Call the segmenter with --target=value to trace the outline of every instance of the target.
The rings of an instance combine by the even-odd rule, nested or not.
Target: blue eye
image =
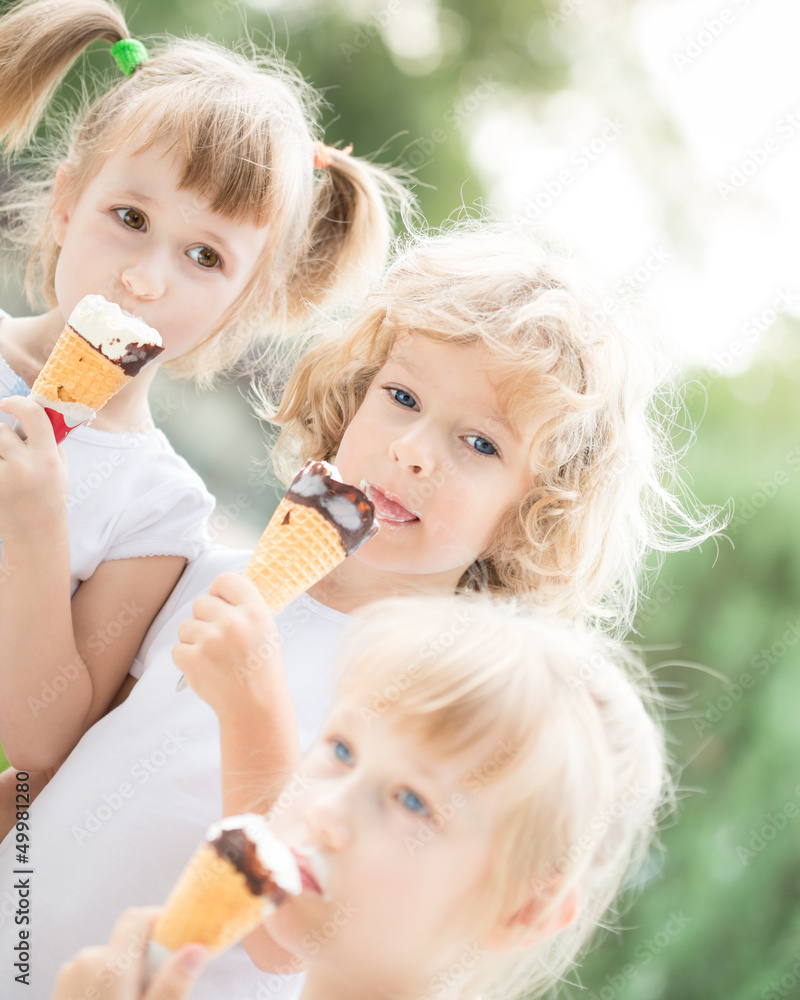
[[[486,438],[476,435],[469,435],[464,438],[478,453],[488,456],[498,454],[496,447]]]
[[[417,405],[416,401],[411,394],[404,390],[396,388],[389,388],[389,391],[393,399],[401,405],[408,408],[415,408]]]
[[[409,789],[403,789],[398,793],[397,798],[398,802],[408,810],[418,815],[425,816],[431,815],[426,804],[414,792]]]
[[[351,764],[353,761],[353,756],[348,746],[340,740],[332,740],[332,751],[337,760],[345,764]]]

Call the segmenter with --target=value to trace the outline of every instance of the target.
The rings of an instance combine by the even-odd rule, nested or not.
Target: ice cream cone
[[[52,351],[48,360],[33,385],[32,391],[50,402],[80,403],[93,411],[97,410],[125,385],[129,378],[121,367],[110,360],[67,325],[64,329]]]
[[[261,923],[264,907],[264,900],[250,891],[245,876],[208,844],[203,844],[194,855],[168,900],[163,914],[156,925],[152,940],[172,952],[190,942],[203,944],[215,955],[245,935]]]
[[[290,895],[299,894],[302,886],[297,864],[288,848],[273,836],[263,816],[248,814],[226,819],[209,829],[205,840],[196,851],[170,895],[155,925],[149,947],[147,966],[151,975],[171,953],[190,943],[203,944],[213,956],[228,948],[257,927],[266,915]]]
[[[74,428],[93,419],[99,409],[151,360],[163,350],[159,334],[142,321],[123,312],[118,305],[106,301],[102,296],[90,295],[81,300],[75,308],[31,390],[31,397],[46,409],[59,443]]]
[[[263,534],[243,574],[259,588],[270,610],[277,613],[347,557],[338,529],[314,509],[293,503],[283,498]]]
[[[372,505],[358,489],[341,483],[334,467],[324,462],[309,462],[295,479],[271,518],[244,572],[245,576],[256,584],[270,609],[275,612],[280,611],[296,597],[322,578],[377,532]]]

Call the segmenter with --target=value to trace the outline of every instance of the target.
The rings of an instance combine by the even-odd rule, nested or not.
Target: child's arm
[[[194,601],[192,618],[182,623],[178,635],[181,642],[173,649],[173,660],[195,692],[213,708],[219,720],[222,761],[223,815],[268,811],[301,758],[294,711],[285,674],[280,639],[275,623],[255,585],[237,573],[225,572],[214,581],[207,594]]]
[[[22,442],[6,424],[0,425],[0,623],[0,741],[13,766],[31,771],[57,767],[86,730],[103,714],[119,688],[146,631],[180,575],[186,559],[173,555],[104,562],[70,599],[70,561],[66,511],[67,476],[63,453],[57,448],[47,415],[28,399],[8,399],[0,407],[19,416],[28,438]]]
[[[0,842],[15,827],[18,818],[17,814],[27,813],[30,804],[45,786],[54,772],[50,771],[39,771],[29,772],[25,782],[27,789],[21,796],[17,791],[17,773],[14,767],[9,767],[0,774]],[[20,815],[23,821],[25,816]]]
[[[180,644],[173,649],[173,660],[195,692],[213,708],[219,719],[221,745],[223,812],[225,816],[251,812],[267,813],[301,758],[294,711],[285,674],[279,634],[273,619],[256,587],[242,576],[228,571],[214,581],[208,594],[198,599],[193,606],[193,618],[182,623],[179,632]],[[262,924],[243,941],[252,960],[260,970],[285,973],[302,971],[303,964],[275,943]]]

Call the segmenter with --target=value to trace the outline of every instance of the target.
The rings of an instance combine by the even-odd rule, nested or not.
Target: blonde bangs
[[[437,597],[429,595],[422,599],[390,599],[371,606],[342,650],[341,662],[346,665],[337,684],[337,695],[356,701],[368,723],[384,715],[394,724],[413,731],[421,744],[446,757],[455,756],[501,733],[504,752],[498,757],[497,739],[486,749],[486,761],[495,760],[490,774],[493,781],[531,753],[544,723],[549,697],[546,658],[533,648],[540,631],[531,620],[516,628],[520,613],[512,605],[494,604],[469,595]],[[499,643],[499,622],[511,622],[511,628]],[[391,654],[387,655],[386,635],[392,635]]]

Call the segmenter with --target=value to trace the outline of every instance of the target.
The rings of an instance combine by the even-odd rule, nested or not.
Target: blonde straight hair
[[[319,98],[294,70],[274,56],[236,53],[207,41],[168,38],[149,43],[151,58],[84,106],[76,121],[69,124],[49,156],[31,148],[38,167],[13,184],[3,201],[13,240],[29,252],[28,295],[55,306],[54,277],[59,251],[51,233],[50,216],[56,167],[63,161],[69,170],[68,196],[77,196],[111,153],[123,148],[135,154],[164,139],[183,158],[182,186],[227,217],[269,227],[267,243],[248,287],[204,342],[169,366],[178,373],[207,379],[232,365],[265,334],[294,330],[323,304],[364,294],[382,271],[392,235],[392,213],[409,211],[409,194],[390,172],[340,150],[327,148],[329,166],[314,170],[314,114]],[[91,43],[99,39],[112,43],[130,36],[122,11],[109,0],[25,0],[0,19],[0,142],[11,155],[26,149],[63,76]]]
[[[538,996],[556,984],[584,950],[596,929],[613,921],[613,906],[626,880],[633,880],[674,798],[661,719],[661,702],[644,666],[631,649],[597,633],[550,616],[533,616],[517,603],[470,596],[395,598],[372,604],[353,627],[342,650],[336,694],[356,707],[366,725],[392,725],[407,731],[434,757],[445,759],[471,748],[481,748],[462,780],[462,794],[479,796],[482,787],[504,780],[503,805],[492,825],[492,871],[476,902],[475,943],[533,902],[536,920],[522,929],[512,951],[496,954],[486,949],[472,976],[459,983],[458,995],[500,1000]],[[573,920],[555,936],[545,933],[531,945],[525,941],[571,898],[578,901]],[[423,840],[405,845],[412,851],[426,849]],[[433,982],[428,996],[443,995]]]

